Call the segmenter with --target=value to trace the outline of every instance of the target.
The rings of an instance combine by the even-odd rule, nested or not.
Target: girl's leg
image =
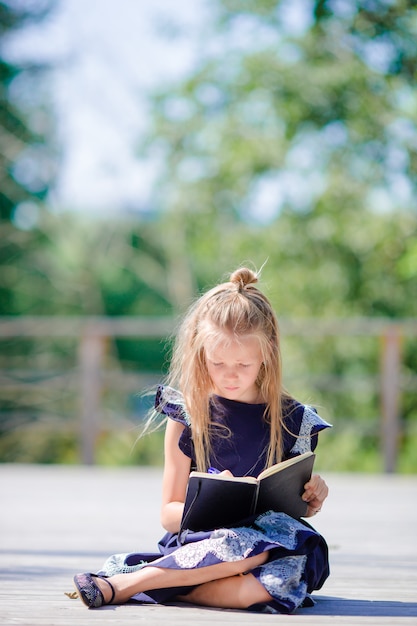
[[[156,567],[151,565],[132,573],[115,575],[109,578],[115,590],[115,598],[113,603],[120,604],[128,601],[133,595],[155,589],[200,585],[217,580],[236,576],[265,563],[269,554],[266,552],[246,559],[234,562],[226,562],[200,568],[190,569],[172,569]],[[110,599],[111,591],[106,581],[98,578],[95,582],[101,590],[107,603]],[[192,596],[184,596],[184,600],[188,597],[189,601]]]
[[[237,575],[208,582],[200,585],[184,596],[178,596],[178,600],[203,606],[220,608],[239,609],[245,609],[254,604],[270,602],[273,599],[260,582],[250,573],[243,575]]]

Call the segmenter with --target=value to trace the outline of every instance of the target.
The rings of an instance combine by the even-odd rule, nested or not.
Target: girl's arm
[[[178,445],[179,438],[184,428],[182,424],[168,419],[165,435],[165,447],[164,445],[165,456],[162,491],[161,524],[168,532],[179,532],[184,505],[186,490],[191,467],[191,459],[184,455]]]

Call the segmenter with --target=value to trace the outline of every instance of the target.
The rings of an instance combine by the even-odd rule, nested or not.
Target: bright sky
[[[198,27],[205,18],[204,0],[72,0],[59,0],[58,7],[43,24],[27,30],[15,40],[10,52],[16,56],[50,60],[59,63],[53,75],[52,93],[58,118],[58,128],[64,156],[59,183],[53,202],[59,207],[92,211],[116,211],[121,206],[130,206],[134,209],[147,204],[150,181],[154,172],[153,166],[135,159],[135,151],[147,122],[146,93],[151,86],[166,85],[170,80],[182,75],[192,66],[198,52]],[[170,31],[178,35],[174,38],[162,38],[161,26],[169,27]]]

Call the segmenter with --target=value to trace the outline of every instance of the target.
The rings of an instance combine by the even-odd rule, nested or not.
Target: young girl
[[[165,440],[165,463],[163,479],[161,522],[167,533],[160,542],[158,554],[129,554],[110,557],[99,574],[79,574],[73,578],[82,601],[90,608],[136,600],[147,602],[184,601],[204,606],[288,613],[303,605],[313,604],[308,594],[322,586],[329,573],[327,547],[323,538],[306,522],[293,519],[285,514],[270,511],[234,528],[222,528],[209,532],[179,532],[189,474],[192,469],[207,471],[211,466],[228,475],[256,477],[267,466],[317,447],[317,432],[328,426],[311,407],[302,405],[283,391],[278,323],[269,301],[256,286],[257,274],[242,267],[231,275],[230,280],[210,290],[191,307],[180,328],[174,349],[168,386],[158,388],[155,406],[167,418]],[[319,512],[329,491],[321,476],[314,475],[305,486],[303,498],[308,504],[307,518]]]

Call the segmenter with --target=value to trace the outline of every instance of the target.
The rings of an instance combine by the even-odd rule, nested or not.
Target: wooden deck
[[[109,553],[153,549],[162,532],[158,522],[161,474],[159,470],[145,468],[111,469],[84,467],[0,465],[0,621],[1,625],[50,626],[167,624],[174,626],[191,624],[235,624],[268,625],[273,623],[297,625],[362,624],[394,625],[417,624],[417,477],[342,475],[326,475],[332,494],[320,515],[315,518],[315,525],[327,538],[330,548],[332,574],[322,590],[316,594],[316,607],[301,610],[290,616],[266,615],[192,607],[188,605],[154,606],[124,605],[89,611],[77,600],[70,600],[63,592],[72,591],[73,573],[98,569]]]

